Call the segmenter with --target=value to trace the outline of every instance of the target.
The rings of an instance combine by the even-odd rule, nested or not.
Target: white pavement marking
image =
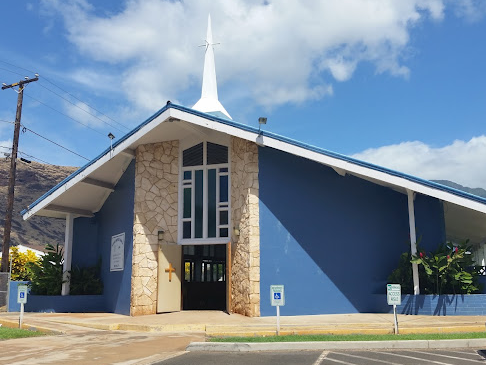
[[[313,365],[320,365],[324,359],[325,359],[329,352],[330,351],[323,351],[316,361],[315,361]]]
[[[449,363],[430,360],[418,357],[403,355],[391,352],[383,352],[377,351],[374,353],[380,353],[382,354],[396,356],[406,358],[423,361],[426,361],[430,363],[433,363],[441,365],[455,365],[450,363]]]
[[[337,354],[352,357],[377,362],[383,363],[391,365],[402,365],[398,363],[393,363],[388,360],[382,360],[371,357],[360,356],[358,355],[353,355],[348,353],[334,352],[334,354]]]
[[[436,353],[428,353],[431,355],[435,356],[444,357],[452,359],[457,359],[465,361],[474,362],[480,362],[484,364],[484,362],[483,360],[473,359],[469,359],[462,357],[453,356],[440,354]],[[423,354],[427,354],[427,352],[423,352]],[[403,351],[406,352],[410,352],[408,351]]]
[[[355,363],[351,363],[340,360],[335,359],[331,358],[327,358],[324,360],[334,362],[347,365],[356,365]]]

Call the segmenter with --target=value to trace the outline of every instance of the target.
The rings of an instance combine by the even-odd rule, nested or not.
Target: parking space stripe
[[[328,362],[329,361],[338,363],[348,365],[356,365],[355,363],[351,363],[336,359],[330,358],[325,358],[326,362]]]
[[[397,353],[389,352],[380,352],[378,351],[374,353],[378,353],[385,354],[395,356],[412,359],[416,360],[425,361],[431,363],[442,365],[455,365],[451,363],[442,362],[431,360],[426,359],[418,357],[403,355]]]
[[[323,351],[316,361],[315,361],[313,365],[320,365],[324,359],[325,359],[329,352],[330,351]]]
[[[452,359],[456,359],[469,362],[479,362],[484,363],[484,361],[476,359],[469,359],[462,357],[439,354],[435,352],[434,353],[427,353],[429,354],[432,356],[446,357]],[[428,354],[426,353],[428,352],[423,352],[423,354]],[[409,352],[407,351],[402,351],[405,352]]]
[[[371,357],[366,357],[357,355],[353,355],[349,353],[335,352],[335,354],[337,354],[352,357],[361,359],[366,360],[370,360],[370,361],[383,363],[391,365],[402,365],[398,363],[393,363],[389,361],[386,361],[378,359]]]

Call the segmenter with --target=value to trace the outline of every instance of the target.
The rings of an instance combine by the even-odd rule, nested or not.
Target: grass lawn
[[[295,335],[273,336],[243,337],[213,337],[208,340],[212,342],[292,342],[315,341],[378,341],[401,340],[433,340],[456,339],[463,339],[486,338],[486,332],[471,332],[467,333],[454,333],[432,334],[424,334],[388,335]]]
[[[31,331],[23,329],[12,328],[4,327],[0,327],[0,341],[2,340],[18,338],[31,337],[41,336],[46,334],[39,332],[35,331]]]

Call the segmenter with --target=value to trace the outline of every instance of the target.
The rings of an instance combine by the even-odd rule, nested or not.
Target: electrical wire
[[[72,120],[97,133],[105,137],[105,135],[101,132],[80,121],[75,119],[68,115],[58,110],[39,100],[35,98],[28,94],[26,94],[24,95],[39,103],[68,118]]]
[[[40,137],[44,139],[69,152],[88,161],[90,161],[89,159],[63,146],[58,143],[53,141],[46,137],[41,135],[38,133],[23,125],[22,124],[23,129],[27,130]]]
[[[36,157],[21,151],[18,151],[18,153],[22,155],[36,160],[49,165],[54,165],[44,160],[40,159]]]
[[[0,122],[4,123],[15,124],[15,122],[4,120],[0,120]]]
[[[24,75],[21,74],[17,72],[4,68],[0,67],[0,70],[2,70],[18,75],[23,77]]]
[[[39,86],[40,86],[56,95],[84,112],[97,119],[111,127],[121,132],[122,133],[124,133],[124,131],[102,119],[88,111],[66,98],[52,90],[48,88],[40,83],[39,82]],[[128,130],[130,129],[126,127],[122,125],[122,126]],[[88,106],[90,106],[89,105],[83,102],[82,103],[84,104]],[[90,108],[94,110],[91,106]]]
[[[46,81],[52,85],[56,87],[73,98],[81,102],[87,106],[101,115],[107,118],[113,122],[123,127],[128,130],[131,129],[108,116],[103,113],[75,96],[54,83],[44,76],[41,78]],[[24,67],[17,66],[4,60],[0,59],[0,62],[23,70],[31,73],[35,73],[34,71],[23,68]],[[58,96],[71,103],[73,103],[61,96],[55,92],[49,89],[40,83],[38,84],[52,92]],[[82,110],[91,115],[101,120],[101,119],[78,106]],[[5,70],[13,73],[17,73],[12,71],[5,69]],[[18,73],[18,75],[22,75]],[[106,123],[106,121],[102,121]]]

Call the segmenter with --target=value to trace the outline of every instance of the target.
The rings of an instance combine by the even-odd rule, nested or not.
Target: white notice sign
[[[401,288],[400,284],[387,284],[387,299],[388,305],[400,305],[401,303]]]
[[[124,270],[124,253],[125,237],[125,233],[121,233],[112,237],[111,242],[110,268],[110,271],[120,271]]]
[[[282,285],[271,285],[270,290],[271,305],[274,306],[284,306],[285,304],[284,290],[284,286]]]

